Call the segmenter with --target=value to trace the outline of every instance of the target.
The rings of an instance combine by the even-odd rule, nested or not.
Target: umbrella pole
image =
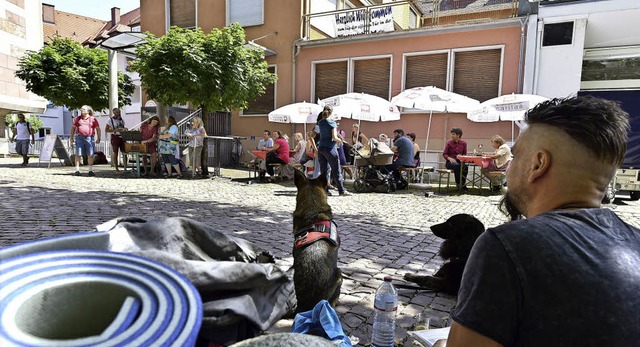
[[[511,133],[512,137],[511,135],[512,142],[511,140],[512,146],[514,142],[514,126],[515,122],[516,121],[512,120]]]
[[[425,145],[425,156],[427,153],[429,141],[430,132],[432,117],[432,110],[430,110],[429,120],[428,124],[428,128],[427,133]]]

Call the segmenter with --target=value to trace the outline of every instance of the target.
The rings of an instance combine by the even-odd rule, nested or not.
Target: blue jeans
[[[85,155],[90,156],[94,155],[95,148],[95,144],[94,137],[92,136],[76,135],[76,154],[79,156],[83,156]]]
[[[321,172],[324,173],[327,171],[329,165],[331,169],[331,180],[336,182],[339,193],[344,192],[343,178],[342,176],[338,153],[336,147],[330,149],[326,148],[318,148],[318,156],[320,167]]]

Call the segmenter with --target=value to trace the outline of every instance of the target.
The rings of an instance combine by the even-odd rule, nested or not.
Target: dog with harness
[[[310,311],[321,300],[327,300],[334,308],[339,298],[342,281],[342,273],[337,265],[338,257],[338,251],[340,242],[336,224],[333,220],[331,208],[328,204],[326,190],[327,182],[326,173],[321,174],[317,179],[308,179],[300,170],[295,170],[294,180],[297,188],[296,207],[293,216],[294,240],[293,255],[294,261],[292,269],[297,301],[297,312]]]

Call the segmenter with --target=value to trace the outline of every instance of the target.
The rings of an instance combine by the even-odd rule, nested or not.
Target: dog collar
[[[331,242],[335,246],[339,246],[340,242],[336,223],[332,221],[318,221],[313,224],[303,228],[294,235],[295,240],[294,249],[300,248],[321,239],[326,239]]]

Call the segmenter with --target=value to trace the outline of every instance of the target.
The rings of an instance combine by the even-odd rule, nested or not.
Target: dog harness
[[[294,249],[301,248],[321,239],[325,239],[338,248],[340,242],[336,223],[332,221],[319,221],[300,230],[294,235],[295,240]]]

